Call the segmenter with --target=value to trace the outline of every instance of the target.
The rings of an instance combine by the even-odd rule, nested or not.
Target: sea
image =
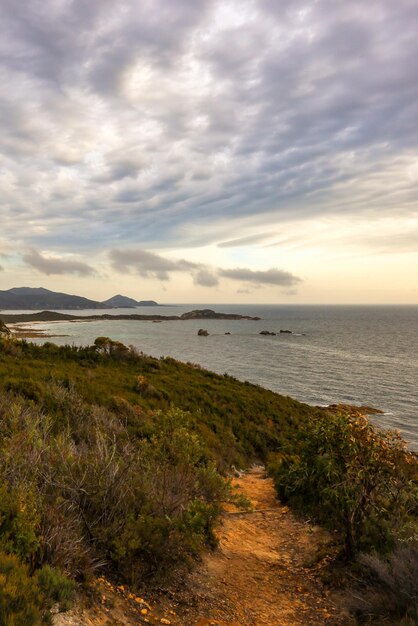
[[[418,306],[324,306],[187,304],[131,309],[112,309],[108,311],[76,311],[77,316],[102,313],[177,315],[195,309],[209,308],[216,311],[261,317],[260,321],[201,320],[152,322],[148,321],[103,321],[30,323],[31,327],[59,336],[32,339],[38,343],[52,341],[59,344],[88,345],[98,336],[108,336],[156,357],[170,356],[182,361],[194,363],[221,374],[226,373],[312,405],[327,405],[335,403],[366,405],[380,409],[385,413],[370,418],[382,428],[399,430],[412,449],[418,450]],[[197,336],[200,327],[210,332],[207,337]],[[262,330],[278,333],[274,336],[259,335]],[[290,330],[291,334],[279,331]]]

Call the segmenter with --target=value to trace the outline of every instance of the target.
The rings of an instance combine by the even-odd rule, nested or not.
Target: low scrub
[[[418,543],[414,541],[397,545],[390,557],[386,558],[376,555],[360,555],[359,562],[362,566],[362,580],[351,593],[350,602],[351,608],[357,617],[360,623],[389,623],[395,626],[412,626],[418,624]]]
[[[280,497],[302,513],[310,516],[332,529],[338,530],[343,540],[345,555],[351,559],[361,550],[384,552],[390,550],[396,537],[406,533],[417,523],[417,461],[415,456],[407,451],[405,444],[397,433],[379,431],[363,417],[343,414],[323,414],[299,432],[298,454],[278,455],[273,459],[270,468]]]
[[[48,566],[42,568],[31,574],[30,567],[21,561],[17,556],[0,552],[0,625],[5,626],[39,626],[43,624],[50,624],[51,615],[50,610],[54,605],[60,610],[67,610],[71,605],[74,597],[75,587],[74,583],[66,578],[62,573]]]
[[[187,562],[197,556],[204,546],[214,544],[214,525],[219,515],[221,502],[232,497],[229,484],[220,474],[190,424],[190,417],[180,410],[159,411],[152,416],[152,429],[147,436],[132,438],[124,418],[104,408],[86,404],[74,389],[52,383],[44,389],[49,406],[54,407],[55,415],[45,414],[29,401],[11,394],[2,394],[0,399],[0,546],[3,551],[16,555],[34,571],[41,570],[43,585],[63,590],[65,581],[52,572],[61,571],[80,582],[88,579],[104,565],[116,576],[131,583],[139,583],[144,576],[165,574],[179,562]],[[44,569],[46,564],[56,569]]]
[[[7,564],[6,587],[16,576],[26,580],[20,587],[27,590],[27,607],[34,615],[22,619],[34,624],[44,618],[45,608],[52,602],[68,607],[76,583],[83,584],[103,569],[117,581],[138,585],[145,579],[175,576],[179,564],[192,564],[204,548],[216,545],[214,529],[224,500],[233,499],[229,482],[223,476],[232,463],[242,466],[291,441],[297,426],[308,418],[311,408],[253,385],[188,366],[170,358],[155,359],[103,336],[90,347],[58,346],[51,343],[40,346],[7,338],[0,338],[0,550]],[[0,617],[0,623],[19,624],[19,617]]]
[[[44,598],[36,579],[30,576],[28,567],[19,561],[18,557],[0,552],[0,623],[4,626],[39,626],[45,623]]]

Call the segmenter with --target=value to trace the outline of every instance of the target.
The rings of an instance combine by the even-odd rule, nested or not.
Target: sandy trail
[[[178,615],[182,616],[185,625],[207,626],[215,624],[233,626],[293,626],[340,625],[349,623],[332,601],[329,593],[323,586],[320,580],[321,563],[315,563],[318,550],[329,541],[327,534],[322,530],[296,519],[289,509],[277,501],[272,480],[266,477],[263,468],[256,468],[234,481],[236,485],[251,501],[255,510],[247,513],[227,511],[219,534],[220,543],[219,550],[206,556],[202,565],[192,576],[190,583],[195,591],[196,599],[188,612],[179,610]]]
[[[277,501],[272,480],[266,477],[263,468],[255,468],[234,481],[235,486],[252,502],[253,510],[249,512],[239,511],[232,506],[228,506],[219,529],[219,548],[205,556],[201,564],[169,591],[149,599],[151,605],[130,601],[131,594],[112,587],[107,581],[99,582],[103,604],[89,609],[77,607],[68,613],[54,618],[54,626],[130,626],[141,624],[169,624],[176,626],[346,626],[352,623],[342,612],[321,582],[320,574],[325,564],[318,559],[318,551],[329,543],[329,536],[322,530],[297,519],[288,508]]]

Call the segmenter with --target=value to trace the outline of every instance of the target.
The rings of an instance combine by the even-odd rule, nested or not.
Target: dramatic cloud
[[[59,261],[71,255],[95,261],[112,249],[118,249],[113,264],[165,282],[170,272],[188,271],[199,286],[215,286],[216,274],[201,274],[208,262],[224,267],[275,267],[274,248],[260,260],[250,250],[266,246],[275,232],[280,240],[301,234],[311,235],[303,225],[318,220],[373,221],[373,231],[378,238],[384,220],[395,215],[400,223],[417,217],[418,175],[418,64],[418,6],[416,0],[353,0],[341,3],[334,0],[152,0],[87,0],[0,0],[0,77],[4,88],[0,96],[0,205],[1,219],[0,248],[50,250]],[[217,250],[216,259],[202,259],[203,267],[167,266],[147,258],[124,259],[117,254],[138,248],[177,251],[179,257],[190,258],[187,249]],[[282,260],[284,265],[304,277],[312,265],[302,256]],[[388,254],[396,253],[396,245],[414,247],[401,239],[391,245]]]
[[[269,285],[284,287],[295,286],[302,280],[288,272],[276,269],[271,269],[264,271],[254,271],[247,268],[225,269],[207,266],[183,260],[171,260],[157,254],[143,250],[137,249],[135,250],[111,250],[110,255],[112,265],[115,270],[122,273],[134,271],[147,278],[153,277],[161,281],[169,281],[171,273],[183,272],[191,274],[196,285],[207,287],[214,287],[218,285],[220,278],[224,278],[260,286]]]
[[[197,269],[198,265],[184,260],[172,261],[154,253],[143,250],[111,250],[110,255],[111,261],[114,269],[120,272],[134,270],[144,277],[148,277],[152,276],[162,281],[169,281],[169,272],[185,272]]]
[[[65,260],[53,257],[46,257],[34,250],[32,250],[24,255],[23,259],[26,264],[34,268],[43,274],[50,275],[57,275],[74,274],[80,276],[90,276],[95,274],[95,270],[85,263],[71,260]]]
[[[229,269],[220,270],[220,276],[233,280],[249,283],[253,283],[257,285],[271,285],[287,287],[295,285],[301,282],[301,279],[288,272],[276,269],[273,268],[265,271],[255,271],[245,268],[238,268],[234,269]]]
[[[45,0],[40,11],[37,0],[21,3],[5,0],[0,4],[1,27],[0,68],[3,84],[14,84],[0,96],[2,173],[0,185],[7,232],[13,221],[29,221],[27,239],[48,242],[70,225],[103,224],[100,235],[110,242],[115,230],[126,241],[166,241],[175,235],[188,243],[214,239],[213,223],[251,216],[262,225],[267,215],[283,219],[316,211],[382,212],[408,208],[416,195],[417,103],[418,9],[415,0],[389,0],[353,1],[349,3],[255,0],[223,2],[219,0],[161,0],[151,3],[122,0],[116,4],[107,0],[71,1]],[[343,205],[323,206],[321,199],[332,197],[346,182],[356,187]],[[182,228],[191,218],[210,224],[205,233]],[[84,241],[79,227],[68,231],[69,245]],[[386,178],[397,161],[390,195],[385,194]]]

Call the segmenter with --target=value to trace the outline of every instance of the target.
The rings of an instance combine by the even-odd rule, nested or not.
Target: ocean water
[[[371,405],[386,412],[373,418],[381,427],[399,429],[412,448],[418,450],[418,306],[319,306],[193,305],[142,308],[137,311],[144,314],[178,315],[196,308],[211,308],[220,312],[245,314],[262,317],[261,321],[193,320],[156,323],[140,321],[97,321],[46,323],[36,324],[36,328],[67,336],[48,339],[57,343],[84,345],[92,343],[97,336],[104,335],[134,346],[146,353],[157,357],[169,355],[182,361],[196,363],[221,374],[226,372],[242,380],[246,380],[313,405],[325,405],[342,402]],[[275,336],[261,336],[260,330],[278,331],[289,328],[293,334],[279,334]],[[197,330],[203,326],[211,334],[207,337],[197,337]],[[132,309],[112,309],[109,313],[135,313]],[[82,311],[83,316],[99,311]]]

